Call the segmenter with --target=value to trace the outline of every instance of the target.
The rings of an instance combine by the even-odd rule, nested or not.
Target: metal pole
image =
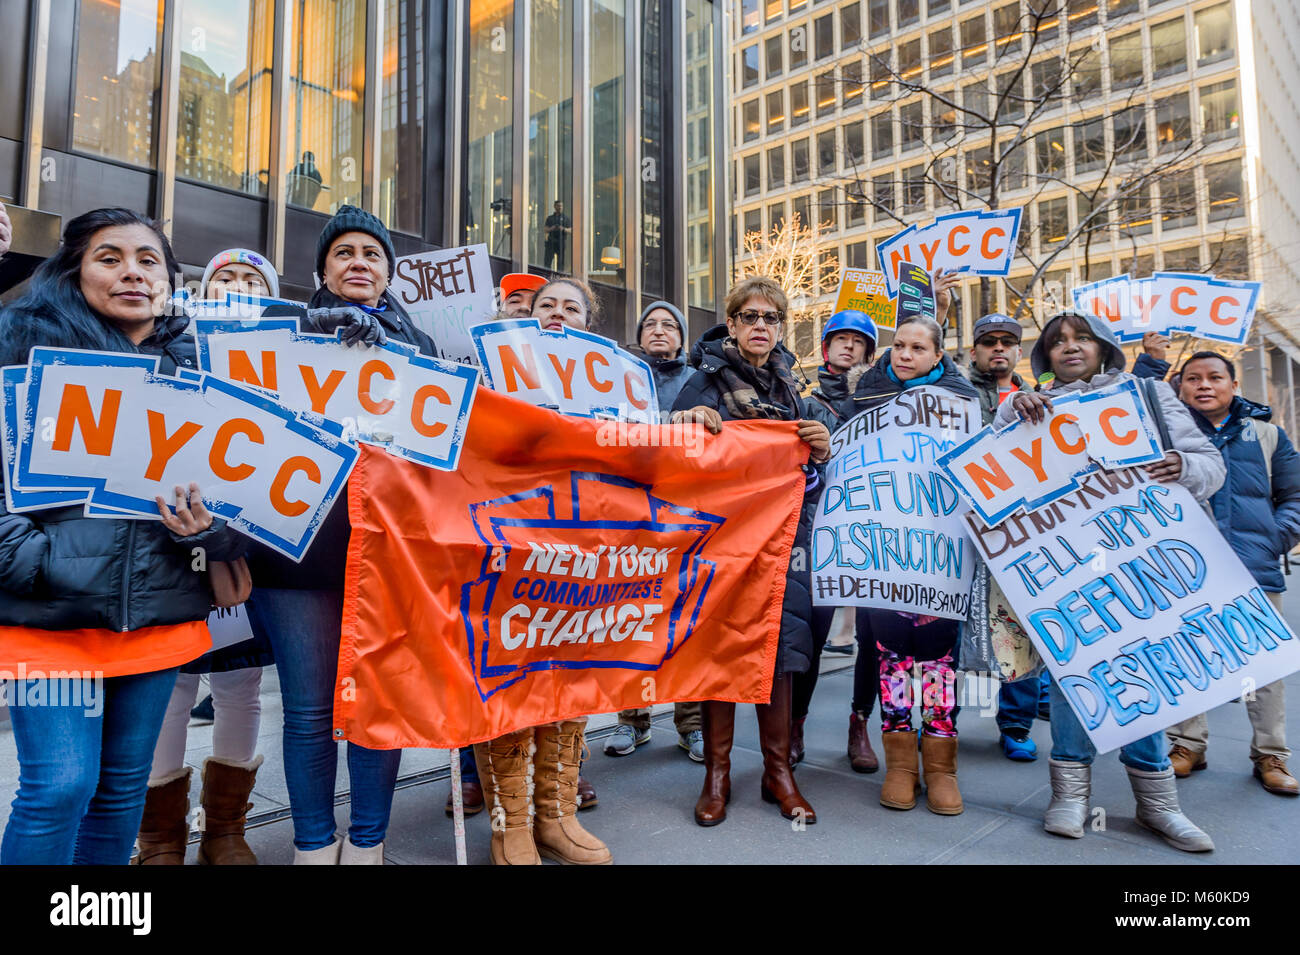
[[[285,222],[287,195],[286,189],[288,129],[289,112],[288,103],[290,57],[289,16],[289,0],[275,0],[272,29],[274,41],[271,66],[270,131],[268,155],[267,208],[266,230],[269,256],[276,269],[282,276],[285,272]]]
[[[369,0],[367,8],[367,36],[366,41],[363,150],[364,156],[362,175],[363,182],[362,207],[379,216],[382,151],[382,106],[383,88],[382,67],[384,35],[384,0]]]
[[[467,860],[465,836],[464,811],[461,784],[459,748],[452,748],[449,752],[450,783],[451,787],[456,865],[467,865]]]
[[[18,193],[21,204],[31,209],[39,208],[41,173],[41,154],[43,146],[43,127],[45,120],[45,97],[50,21],[50,0],[39,0],[32,6],[35,16],[28,82],[27,114],[25,118],[26,140],[22,166],[22,183]]]
[[[169,239],[173,237],[175,173],[178,128],[180,67],[181,53],[180,4],[175,0],[167,0],[164,6],[164,30],[161,55],[161,87],[159,101],[158,136],[155,166],[155,215]]]
[[[531,0],[514,0],[514,51],[512,157],[513,180],[512,209],[510,217],[512,265],[521,271],[528,271],[528,204],[530,193],[528,134],[531,115],[530,86],[531,55],[530,12]]]

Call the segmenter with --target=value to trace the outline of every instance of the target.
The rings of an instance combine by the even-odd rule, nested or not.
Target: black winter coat
[[[216,518],[208,530],[190,537],[177,537],[156,521],[87,518],[81,505],[20,514],[9,513],[6,493],[0,503],[0,625],[29,627],[43,630],[108,629],[120,632],[207,619],[213,600],[207,574],[192,570],[192,548],[203,547],[209,560],[234,560],[246,550],[247,538]],[[73,329],[58,330],[67,323],[11,308],[0,319],[0,364],[25,364],[31,346],[76,347],[80,340]],[[183,315],[160,318],[156,332],[137,347],[122,339],[121,350],[160,356],[160,372],[173,375],[178,368],[198,368],[193,337],[183,334],[189,319]]]
[[[792,550],[791,566],[787,568],[780,635],[775,674],[807,672],[813,655],[811,585],[809,562],[812,524],[820,483],[816,470],[808,466],[804,469],[806,489]],[[684,385],[674,405],[673,411],[687,410],[702,405],[716,410],[724,420],[737,420],[730,413],[723,399],[724,388],[718,373],[727,360],[722,349],[722,341],[727,337],[724,325],[721,336],[714,327],[697,342],[699,370]],[[805,417],[803,401],[798,394],[798,385],[792,378],[788,383],[790,394],[788,421]],[[797,560],[801,563],[802,571],[793,570]]]
[[[248,556],[254,587],[301,590],[342,590],[351,528],[348,513],[347,493],[339,495],[319,529],[310,547],[299,563],[262,545],[254,544]],[[387,308],[375,314],[389,339],[415,345],[422,354],[436,358],[437,350],[432,338],[416,327],[395,297],[386,292],[382,299]],[[356,305],[337,296],[323,286],[316,290],[308,304],[310,309],[349,307]],[[303,331],[312,331],[299,308],[271,306],[263,314],[263,318],[281,314],[298,316]]]

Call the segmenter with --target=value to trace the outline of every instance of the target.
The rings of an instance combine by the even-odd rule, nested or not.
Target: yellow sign
[[[883,328],[893,328],[895,323],[895,311],[894,304],[887,291],[886,278],[882,272],[870,270],[846,268],[842,273],[836,300],[835,312],[853,308],[868,315],[877,326]]]

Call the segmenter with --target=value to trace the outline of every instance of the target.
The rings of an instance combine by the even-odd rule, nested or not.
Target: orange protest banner
[[[770,697],[785,581],[805,483],[799,467],[808,454],[792,422],[728,422],[716,437],[693,425],[647,425],[568,417],[480,388],[457,471],[422,468],[366,446],[348,484],[352,527],[334,715],[336,735],[372,748],[459,747],[532,725],[663,702],[708,699],[765,703]]]

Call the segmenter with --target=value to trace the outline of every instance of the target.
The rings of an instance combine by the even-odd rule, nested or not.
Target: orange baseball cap
[[[515,292],[522,290],[531,290],[535,292],[544,286],[548,281],[545,277],[529,273],[509,273],[504,276],[500,283],[501,298],[503,300]]]

